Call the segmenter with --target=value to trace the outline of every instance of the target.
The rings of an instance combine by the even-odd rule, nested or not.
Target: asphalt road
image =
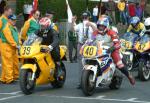
[[[59,89],[54,89],[49,85],[40,86],[36,87],[35,92],[31,95],[26,96],[21,92],[19,87],[18,82],[9,85],[1,84],[0,85],[0,103],[150,103],[150,81],[146,82],[142,82],[137,79],[136,80],[136,84],[134,87],[130,85],[127,79],[125,77],[122,84],[122,87],[118,90],[110,90],[108,87],[100,88],[97,89],[95,94],[94,95],[89,97],[85,97],[81,90],[76,89],[78,78],[77,64],[73,64],[67,63],[66,62],[67,76],[66,82],[63,88]],[[133,74],[136,75],[135,71]]]

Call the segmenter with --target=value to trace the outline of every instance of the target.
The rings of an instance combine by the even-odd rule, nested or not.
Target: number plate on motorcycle
[[[127,49],[131,49],[132,47],[132,42],[124,40],[121,40],[122,46],[126,48]]]
[[[145,43],[141,44],[138,42],[137,42],[135,46],[135,49],[140,52],[142,53],[143,52],[150,49],[150,42]]]
[[[97,47],[95,46],[85,46],[83,50],[83,56],[88,58],[96,56],[97,51]]]
[[[21,48],[21,55],[29,55],[31,51],[31,47],[27,46],[25,46]]]

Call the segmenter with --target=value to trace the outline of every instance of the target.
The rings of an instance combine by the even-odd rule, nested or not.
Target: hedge
[[[41,14],[45,14],[46,10],[51,9],[49,10],[53,10],[56,14],[55,15],[58,20],[61,19],[66,19],[67,17],[66,8],[67,10],[66,5],[66,0],[39,0],[39,10],[43,13]],[[74,14],[76,14],[79,18],[81,14],[81,13],[86,10],[86,0],[68,0],[73,13]],[[23,10],[23,5],[25,1],[29,2],[27,3],[32,3],[33,0],[21,0],[17,0],[17,10],[16,10],[18,14],[22,12]],[[94,8],[95,3],[91,2],[89,4],[89,10],[92,11],[93,6]]]

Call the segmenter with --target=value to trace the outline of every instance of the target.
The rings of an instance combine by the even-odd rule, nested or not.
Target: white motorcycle
[[[88,40],[82,47],[80,51],[80,54],[84,57],[82,58],[83,68],[81,80],[81,84],[82,90],[85,95],[89,96],[93,94],[97,86],[98,87],[105,86],[109,86],[111,90],[112,89],[119,89],[122,83],[123,76],[122,75],[118,69],[116,69],[116,67],[111,57],[111,54],[107,52],[109,48],[108,46],[104,46],[103,43],[103,41],[90,41]]]

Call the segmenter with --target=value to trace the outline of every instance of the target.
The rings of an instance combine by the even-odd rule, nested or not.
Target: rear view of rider
[[[114,62],[119,70],[126,76],[127,76],[127,77],[132,85],[136,84],[135,83],[135,81],[131,74],[130,75],[127,69],[123,63],[121,58],[119,54],[120,54],[119,52],[120,46],[121,48],[119,38],[115,31],[111,30],[109,27],[109,22],[108,18],[102,17],[101,19],[100,17],[97,23],[97,28],[93,26],[89,23],[88,25],[91,25],[95,31],[94,30],[93,37],[100,41],[104,41],[104,44],[110,47],[111,48],[107,51],[111,52],[111,55]]]
[[[127,32],[130,32],[138,35],[139,37],[143,35],[145,31],[145,27],[143,23],[141,22],[140,21],[139,17],[135,17],[137,16],[133,17],[132,17],[130,21],[130,24],[127,30]]]
[[[50,51],[52,55],[51,55],[55,62],[55,64],[56,62],[58,66],[59,64],[60,58],[60,54],[59,41],[58,32],[55,30],[51,28],[51,29],[49,28],[51,24],[51,20],[49,18],[45,17],[43,18],[39,21],[40,26],[41,24],[41,28],[40,32],[39,30],[37,34],[41,37],[43,38],[42,45],[48,45],[48,47],[47,51]]]

